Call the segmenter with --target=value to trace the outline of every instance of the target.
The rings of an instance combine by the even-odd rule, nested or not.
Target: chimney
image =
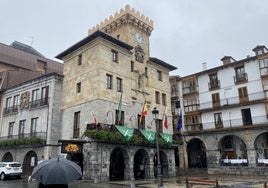
[[[236,60],[230,56],[224,56],[221,60],[223,63],[223,65],[230,64],[234,62],[236,62]]]
[[[207,62],[203,62],[202,65],[202,70],[205,71],[207,70]]]

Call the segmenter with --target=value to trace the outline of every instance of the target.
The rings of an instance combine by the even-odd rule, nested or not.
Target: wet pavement
[[[191,177],[203,179],[207,179],[214,180],[217,178],[220,188],[263,188],[264,182],[267,181],[268,183],[268,177],[260,176],[206,176],[202,175],[200,176],[196,175],[192,176],[187,175],[187,177]],[[85,180],[78,180],[73,182],[69,184],[69,188],[115,188],[134,188],[134,187],[139,188],[157,188],[157,179],[150,179],[148,180],[141,180],[135,181],[135,186],[133,187],[134,182],[128,181],[117,181],[102,183],[94,183],[93,181]],[[0,188],[37,188],[37,182],[35,181],[27,183],[27,179],[24,178],[19,180],[15,179],[0,181]],[[163,187],[168,188],[186,188],[186,176],[179,176],[181,177],[165,178],[163,180]],[[204,185],[194,185],[193,188],[211,188],[216,186],[210,185],[212,186]],[[132,182],[132,187],[131,185]]]

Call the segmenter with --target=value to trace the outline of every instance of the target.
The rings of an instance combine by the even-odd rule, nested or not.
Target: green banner
[[[132,138],[134,131],[134,130],[135,129],[126,127],[120,126],[116,126],[117,130],[124,136],[126,141],[128,141]]]
[[[172,135],[170,134],[164,133],[160,133],[161,137],[169,144],[172,144]]]
[[[151,143],[154,143],[155,139],[155,134],[156,136],[155,132],[146,130],[140,130],[143,135],[149,142],[149,143],[153,144]]]

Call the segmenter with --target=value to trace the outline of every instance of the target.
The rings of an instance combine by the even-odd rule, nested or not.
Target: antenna
[[[29,44],[32,48],[33,47],[34,37],[32,36],[27,37],[29,38],[28,41],[29,39]]]

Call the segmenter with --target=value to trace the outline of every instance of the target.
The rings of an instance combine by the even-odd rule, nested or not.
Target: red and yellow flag
[[[146,100],[145,100],[142,111],[139,121],[139,125],[141,123],[143,116],[144,118],[147,114],[147,110],[148,112],[147,108],[147,104]]]

